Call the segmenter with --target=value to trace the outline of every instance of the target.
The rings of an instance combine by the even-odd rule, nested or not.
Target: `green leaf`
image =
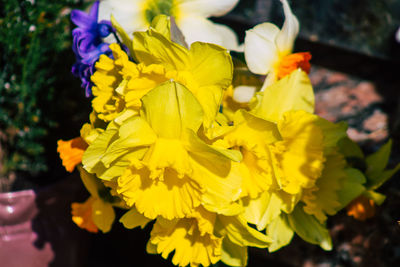
[[[348,137],[340,140],[339,140],[338,144],[340,151],[340,153],[344,155],[347,158],[355,157],[356,158],[364,158],[364,155],[361,149],[358,144],[353,141],[349,138]]]
[[[331,122],[322,118],[318,118],[315,123],[322,129],[324,137],[324,147],[325,153],[329,153],[333,150],[335,150],[337,146],[339,141],[347,136],[346,131],[348,127],[347,123],[344,122],[334,123]]]
[[[381,173],[379,177],[373,181],[368,181],[370,182],[368,185],[368,189],[372,189],[373,190],[377,189],[384,183],[389,179],[397,172],[400,170],[400,163],[393,168],[394,169],[385,170]]]
[[[391,151],[392,141],[390,140],[385,144],[376,152],[366,157],[366,161],[367,165],[366,175],[368,180],[368,183],[374,183],[380,178],[383,171],[386,167],[388,163],[389,158]]]
[[[304,240],[310,243],[319,245],[322,249],[327,250],[332,250],[332,241],[328,229],[317,220],[314,216],[306,214],[303,209],[303,205],[298,204],[291,214],[288,214],[288,221],[292,229]]]
[[[341,205],[338,209],[339,210],[347,206],[350,202],[361,194],[366,190],[364,186],[363,185],[366,181],[364,174],[358,170],[353,168],[346,168],[344,171],[346,172],[347,178],[342,180],[342,182],[341,189],[337,192],[339,199],[338,199]]]

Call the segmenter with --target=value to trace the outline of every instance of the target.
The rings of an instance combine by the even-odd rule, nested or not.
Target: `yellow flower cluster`
[[[346,137],[346,125],[342,123],[334,124],[315,115],[313,89],[303,64],[286,64],[285,73],[272,74],[272,79],[267,78],[263,86],[250,73],[244,74],[240,66],[233,65],[231,57],[226,49],[215,44],[195,42],[189,47],[172,33],[176,29],[168,16],[156,16],[147,32],[135,32],[131,40],[114,18],[113,25],[129,50],[129,54],[118,44],[111,44],[112,58],[102,55],[95,66],[96,71],[91,78],[94,83],[91,122],[82,126],[79,150],[74,149],[74,155],[83,155],[79,169],[84,183],[91,195],[86,203],[72,205],[73,221],[89,231],[109,231],[115,218],[114,207],[125,209],[126,213],[118,220],[128,229],[153,224],[146,251],[166,257],[173,252],[172,263],[181,266],[208,266],[221,260],[229,266],[245,266],[247,262],[247,247],[267,248],[271,252],[289,244],[295,232],[306,241],[330,251],[332,244],[326,225],[327,216],[335,214],[368,189],[364,185],[366,181],[364,174],[350,165],[346,160],[349,155],[348,144],[356,145]],[[297,21],[284,0],[285,15],[293,21],[284,24],[281,35],[279,29],[266,25],[257,27],[270,30],[281,45],[286,33]],[[255,46],[250,39],[245,48],[246,58],[250,69],[261,68],[252,56]],[[238,85],[255,87],[246,103],[240,101]],[[261,38],[256,29],[249,32],[249,39]],[[70,170],[81,161],[64,154],[64,158],[73,158],[75,162],[68,164]],[[285,54],[277,58],[287,58],[292,46],[286,46]],[[370,198],[377,197],[373,187],[370,191]],[[385,175],[390,177],[397,169]]]

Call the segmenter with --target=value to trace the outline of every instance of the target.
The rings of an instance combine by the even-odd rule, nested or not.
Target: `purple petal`
[[[76,9],[71,11],[71,21],[77,26],[84,29],[92,29],[96,27],[97,22],[97,18],[95,19],[94,19],[84,12]]]
[[[89,12],[89,16],[94,19],[95,19],[96,23],[98,19],[98,13],[99,1],[96,1],[92,6]]]
[[[96,36],[94,36],[90,34],[83,34],[85,35],[81,35],[78,37],[74,38],[73,43],[73,49],[76,54],[80,56],[83,56],[80,54],[86,53],[94,49],[101,43],[101,39],[99,37],[96,41]]]
[[[87,52],[83,53],[81,53],[82,57],[82,62],[86,64],[91,65],[93,64],[99,59],[100,55],[110,51],[109,46],[108,44],[102,43],[104,44],[100,44],[97,48]]]

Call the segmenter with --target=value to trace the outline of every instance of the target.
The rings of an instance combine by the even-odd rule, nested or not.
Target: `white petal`
[[[256,90],[256,87],[252,86],[246,86],[242,85],[244,86],[239,86],[235,87],[233,95],[233,98],[236,102],[241,103],[248,103],[252,98],[253,97]]]
[[[279,29],[277,26],[271,23],[265,22],[267,23],[262,23],[255,26],[254,28],[250,29],[250,31],[254,32],[266,39],[272,42],[275,42],[276,38],[278,35],[280,30]]]
[[[198,41],[204,42],[211,43],[223,46],[228,49],[238,49],[238,40],[235,33],[228,27],[223,25],[216,24],[205,18],[197,16],[186,16],[177,21],[178,26],[181,30],[185,37],[186,42],[190,46],[191,43]]]
[[[233,9],[235,5],[240,1],[238,0],[183,0],[178,4],[178,8],[181,13],[190,16],[197,15],[203,17],[220,16],[224,15]]]
[[[251,72],[258,74],[266,74],[272,70],[273,66],[279,59],[277,48],[274,41],[277,34],[278,34],[279,30],[276,26],[270,23],[264,23],[257,26],[250,30],[246,31],[244,50],[246,62]]]
[[[104,0],[100,2],[99,9],[99,21],[104,20],[110,20],[112,14],[120,24],[130,36],[135,31],[140,30],[144,30],[149,26],[145,19],[145,15],[143,11],[143,0]]]
[[[284,24],[280,32],[277,37],[276,42],[277,45],[280,52],[287,53],[291,53],[292,49],[293,49],[294,41],[298,34],[299,30],[299,23],[297,19],[292,12],[288,3],[287,0],[281,0],[282,5],[284,10],[285,18]]]
[[[230,50],[241,52],[243,52],[243,47],[239,46],[238,41],[239,43],[238,38],[236,34],[232,29],[225,25],[214,23],[213,22],[216,31],[218,34],[221,41],[220,45]]]

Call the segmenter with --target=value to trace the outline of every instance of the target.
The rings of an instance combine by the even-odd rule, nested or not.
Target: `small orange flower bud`
[[[356,219],[361,221],[365,221],[365,220],[374,216],[375,214],[375,204],[373,200],[362,195],[355,199],[346,207],[348,216],[352,216]]]

